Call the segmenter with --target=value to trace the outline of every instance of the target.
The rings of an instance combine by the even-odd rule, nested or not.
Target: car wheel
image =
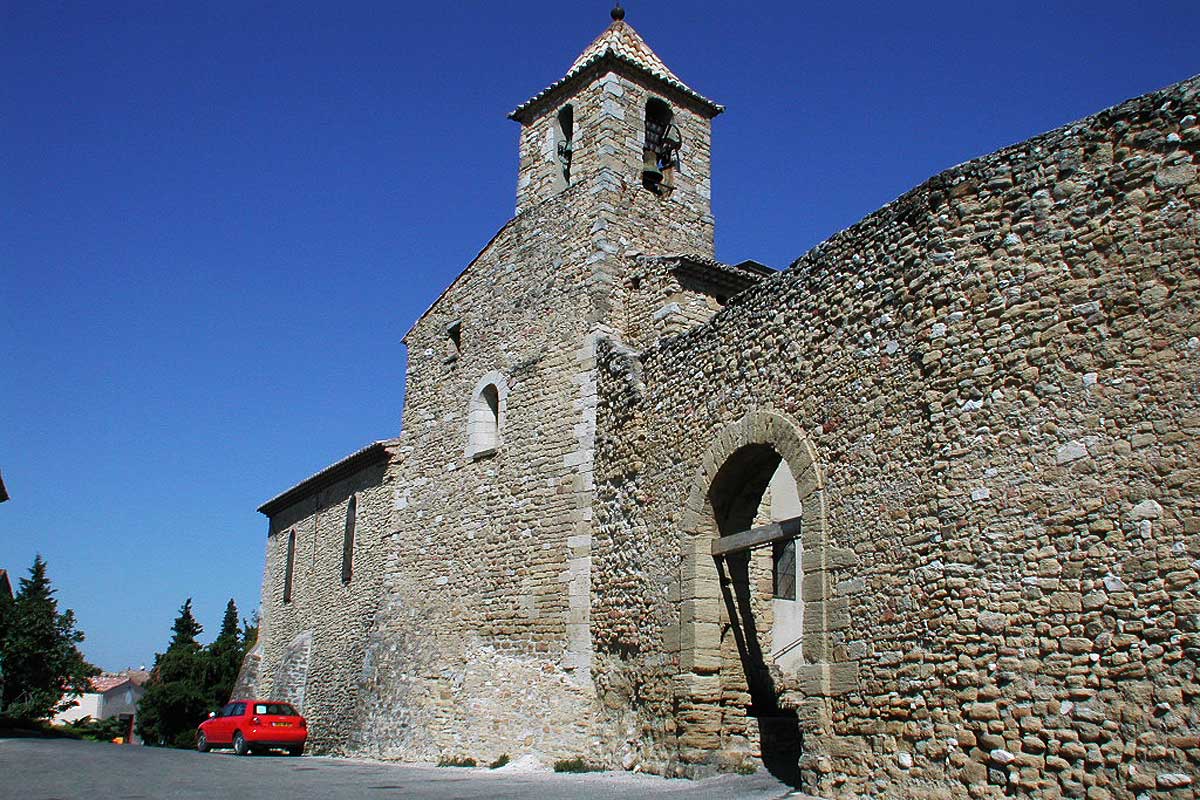
[[[249,754],[250,750],[241,732],[238,731],[234,734],[232,743],[235,754],[239,756],[244,756]]]
[[[290,756],[297,757],[302,755],[304,748],[303,744],[298,746],[293,746],[288,748],[288,753]]]
[[[196,750],[202,753],[208,752],[211,749],[204,731],[197,732],[196,743]]]

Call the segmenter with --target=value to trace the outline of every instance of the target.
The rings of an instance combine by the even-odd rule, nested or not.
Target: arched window
[[[468,439],[467,454],[468,458],[478,458],[492,454],[498,449],[502,441],[507,391],[507,387],[502,376],[497,373],[491,373],[480,380],[472,397],[468,415]]]
[[[493,384],[487,384],[477,397],[472,410],[472,430],[473,448],[477,453],[488,450],[494,450],[497,446],[499,434],[499,396],[497,387]]]
[[[357,506],[356,495],[351,495],[347,505],[343,544],[341,572],[341,579],[344,585],[351,581]]]
[[[290,603],[292,595],[292,590],[293,574],[295,555],[295,543],[296,539],[294,529],[288,535],[284,576],[283,597],[283,603]]]

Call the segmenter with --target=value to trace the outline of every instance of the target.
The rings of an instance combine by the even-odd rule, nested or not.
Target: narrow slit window
[[[283,603],[290,603],[292,598],[292,590],[293,574],[295,555],[295,541],[296,539],[294,530],[288,533],[285,565],[283,593]]]
[[[352,571],[357,505],[356,495],[351,495],[348,502],[347,508],[343,544],[341,571],[341,579],[343,584],[347,584],[351,581]]]
[[[462,324],[461,320],[456,320],[448,325],[446,329],[446,355],[445,359],[447,362],[455,360],[461,355],[462,347]]]

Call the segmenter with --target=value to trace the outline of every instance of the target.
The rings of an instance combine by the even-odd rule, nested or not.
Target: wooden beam
[[[722,557],[735,553],[766,545],[777,541],[798,538],[801,531],[801,517],[796,517],[749,530],[720,537],[712,541],[711,554],[715,557]]]

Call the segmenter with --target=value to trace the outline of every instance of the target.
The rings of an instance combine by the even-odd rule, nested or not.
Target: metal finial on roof
[[[623,20],[625,16],[625,11],[618,0],[610,13],[613,20],[616,21]]]

